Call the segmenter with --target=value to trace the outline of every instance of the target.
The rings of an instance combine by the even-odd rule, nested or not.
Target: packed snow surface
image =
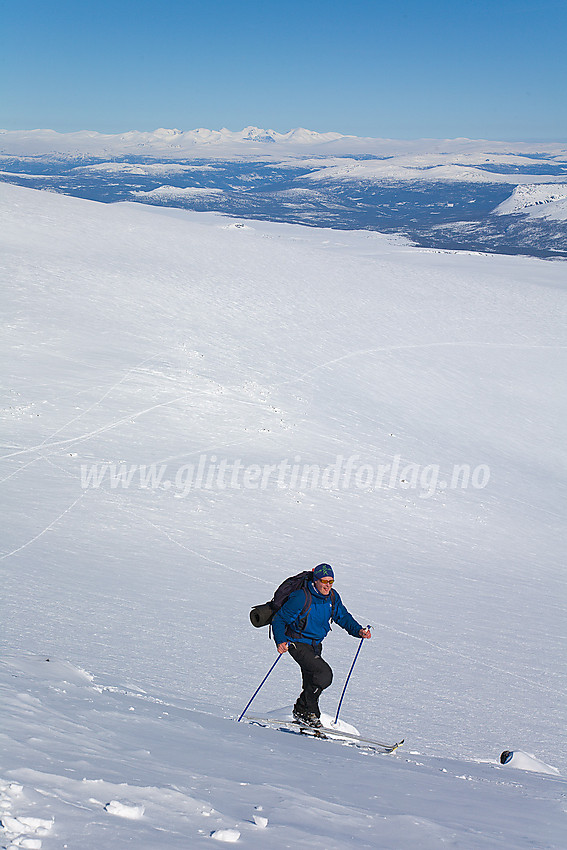
[[[563,265],[533,259],[415,249],[385,235],[253,222],[134,204],[105,205],[4,184],[0,188],[3,335],[0,345],[3,372],[0,581],[2,585],[0,847],[185,849],[223,842],[259,850],[372,848],[563,849],[566,809],[564,516],[566,391],[565,280]],[[395,755],[385,756],[340,740],[324,741],[235,721],[276,657],[273,643],[247,620],[250,606],[266,601],[282,578],[325,560],[335,566],[336,587],[353,616],[374,629],[360,654],[341,709],[341,720],[370,738],[407,741]],[[249,709],[255,715],[276,717],[299,692],[299,670],[288,656],[282,658]],[[323,650],[336,675],[320,706],[332,718],[358,642],[334,625]],[[525,755],[523,764],[499,764],[502,750]]]

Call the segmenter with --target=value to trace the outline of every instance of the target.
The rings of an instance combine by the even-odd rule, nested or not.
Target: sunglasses
[[[323,584],[333,585],[334,581],[334,579],[320,579],[319,581]]]

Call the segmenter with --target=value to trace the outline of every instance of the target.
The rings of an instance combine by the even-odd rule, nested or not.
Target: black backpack
[[[303,589],[305,594],[305,603],[293,626],[297,626],[296,632],[300,633],[306,626],[308,612],[312,602],[312,596],[308,589],[308,583],[313,581],[313,570],[302,572],[296,575],[286,578],[277,588],[272,599],[267,603],[253,607],[250,612],[250,618],[252,625],[258,628],[271,624],[273,618],[295,590]],[[335,607],[335,592],[331,589],[331,602],[333,615]]]
[[[300,616],[304,616],[311,603],[311,599],[310,595],[306,589],[308,583],[313,580],[313,571],[304,571],[296,575],[286,578],[278,587],[274,593],[273,599],[264,604],[255,606],[250,610],[250,618],[252,625],[258,628],[271,624],[273,617],[286,601],[293,592],[301,588],[306,590],[306,604]]]

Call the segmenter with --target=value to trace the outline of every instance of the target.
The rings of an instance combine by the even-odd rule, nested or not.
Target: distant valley
[[[238,134],[227,131],[157,131],[153,134],[128,133],[118,137],[98,134],[55,134],[38,130],[30,134],[0,133],[0,181],[108,203],[128,201],[200,211],[215,211],[232,216],[350,230],[365,229],[397,234],[422,247],[444,250],[466,250],[528,255],[546,258],[567,258],[567,150],[559,145],[535,145],[457,140],[450,141],[392,142],[296,130],[286,135],[247,127]]]

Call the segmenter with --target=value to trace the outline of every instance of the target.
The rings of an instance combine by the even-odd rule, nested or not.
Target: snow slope
[[[433,850],[445,845],[479,849],[499,847],[561,847],[565,815],[560,802],[566,783],[557,777],[512,769],[495,764],[426,757],[409,752],[393,757],[234,722],[185,700],[168,698],[91,679],[83,671],[53,657],[4,655],[0,662],[0,690],[7,722],[3,728],[3,769],[0,774],[0,843],[11,848],[94,848],[134,846],[138,849],[216,847],[216,841],[259,850],[288,848],[328,850],[418,847]]]
[[[562,265],[523,258],[419,250],[376,233],[327,231],[128,204],[104,205],[3,184],[0,188],[3,335],[0,347],[3,374],[1,495],[4,526],[0,564],[3,603],[0,681],[8,708],[1,738],[0,802],[8,813],[5,840],[98,850],[104,843],[192,847],[216,830],[237,830],[244,846],[281,848],[412,847],[562,847],[564,779],[496,765],[501,750],[526,751],[565,774],[564,559],[565,283]],[[248,624],[248,608],[267,599],[280,578],[324,560],[336,566],[337,587],[354,616],[375,626],[373,639],[362,648],[342,714],[363,733],[406,738],[405,753],[387,759],[328,742],[310,741],[233,722],[275,658],[268,636]],[[254,702],[255,714],[290,705],[298,691],[294,661],[284,658]],[[335,627],[324,646],[337,678],[321,704],[332,715],[357,644]],[[469,466],[468,487],[453,471]],[[267,831],[253,821],[268,816]]]
[[[567,184],[550,185],[545,184],[518,186],[511,195],[493,211],[498,215],[515,215],[520,214],[527,215],[532,218],[546,218],[558,220],[567,220]]]

